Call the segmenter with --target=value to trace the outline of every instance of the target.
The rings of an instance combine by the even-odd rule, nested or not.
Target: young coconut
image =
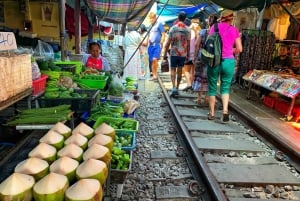
[[[60,134],[55,131],[51,130],[50,130],[38,141],[46,143],[53,146],[58,150],[62,148],[64,144],[64,137]]]
[[[32,176],[20,173],[13,173],[1,183],[0,184],[0,200],[3,201],[31,201],[32,199],[32,188],[35,182],[34,178]]]
[[[77,133],[82,135],[86,137],[88,139],[92,138],[94,134],[94,129],[89,126],[86,124],[82,122],[72,131],[72,135],[73,134]]]
[[[35,201],[64,201],[65,199],[65,192],[69,185],[67,177],[63,175],[51,172],[49,174],[36,183],[33,187],[33,196]]]
[[[62,135],[65,139],[69,137],[70,136],[72,131],[71,128],[70,128],[63,123],[61,122],[57,122],[50,130],[56,131],[58,133]]]
[[[73,133],[70,137],[65,140],[64,144],[66,145],[71,144],[75,144],[82,148],[84,151],[87,147],[88,141],[88,139],[82,135],[78,133],[74,134]]]
[[[30,157],[34,157],[42,159],[46,161],[50,164],[54,161],[56,160],[56,155],[57,151],[56,148],[48,144],[41,142],[33,149],[29,152],[28,156]]]
[[[92,138],[90,139],[88,143],[88,147],[89,147],[93,144],[97,144],[102,145],[106,147],[111,151],[114,145],[114,142],[110,136],[101,134],[97,134],[99,135],[96,135]]]
[[[66,156],[76,160],[76,161],[81,162],[82,160],[83,153],[83,149],[77,145],[75,144],[69,144],[67,145],[60,150],[58,151],[57,156],[60,157]]]
[[[14,170],[14,172],[19,173],[21,173],[33,176],[35,180],[36,181],[37,181],[47,175],[49,171],[49,165],[46,161],[38,158],[32,157],[18,163]]]
[[[69,183],[73,183],[75,181],[76,177],[76,169],[79,165],[79,162],[74,159],[71,158],[66,156],[64,156],[54,161],[50,166],[50,172],[54,172],[55,173],[67,176]]]
[[[110,136],[114,141],[115,135],[115,129],[109,125],[105,123],[102,123],[100,126],[95,129],[95,134],[102,134]]]
[[[80,179],[66,190],[65,197],[66,201],[101,201],[103,197],[103,190],[101,185],[99,181],[95,179]]]
[[[82,179],[87,178],[100,180],[98,181],[103,185],[104,185],[107,178],[108,172],[108,168],[105,162],[90,158],[92,159],[89,159],[80,164],[76,170],[76,175],[77,179]]]
[[[100,160],[104,162],[108,165],[111,159],[111,153],[107,147],[100,145],[96,144],[92,144],[83,154],[83,159],[84,161],[89,159],[91,158]]]

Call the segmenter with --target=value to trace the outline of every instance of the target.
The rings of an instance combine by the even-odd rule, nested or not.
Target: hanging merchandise
[[[243,52],[240,54],[239,59],[238,67],[237,76],[238,81],[241,81],[243,76],[250,70],[254,69],[267,70],[271,69],[272,65],[273,53],[275,45],[276,40],[274,34],[268,31],[258,30],[247,29],[242,31],[242,38]]]

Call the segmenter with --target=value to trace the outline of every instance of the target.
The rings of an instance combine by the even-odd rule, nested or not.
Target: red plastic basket
[[[263,104],[266,106],[271,107],[269,108],[274,108],[274,107],[276,100],[275,98],[267,96],[265,96],[263,100]]]
[[[287,115],[289,110],[290,105],[287,101],[278,99],[278,101],[277,99],[275,103],[274,107],[275,105],[275,110],[276,110],[281,113],[285,115]]]
[[[45,90],[46,85],[46,81],[48,77],[47,75],[41,75],[41,77],[39,79],[32,81],[33,91],[32,95],[38,95],[44,92]]]

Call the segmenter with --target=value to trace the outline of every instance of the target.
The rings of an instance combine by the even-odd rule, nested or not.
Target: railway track
[[[200,178],[205,181],[206,189],[212,200],[247,201],[270,200],[300,200],[300,178],[295,161],[289,160],[292,158],[279,151],[285,149],[277,143],[276,147],[262,135],[260,137],[260,130],[247,124],[245,117],[240,118],[238,113],[231,115],[231,120],[229,124],[222,124],[218,118],[214,121],[207,121],[208,106],[201,107],[192,101],[197,97],[192,93],[181,92],[176,98],[169,96],[171,86],[170,79],[170,75],[160,75],[159,83],[167,103],[178,127],[178,138],[184,150],[189,156],[186,160],[190,160],[192,165],[190,169],[193,174],[197,173],[201,173]],[[216,116],[221,116],[221,109]],[[219,108],[222,106],[218,104]]]

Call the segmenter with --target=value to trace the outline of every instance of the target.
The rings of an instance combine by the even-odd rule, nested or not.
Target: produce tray
[[[130,161],[129,168],[126,170],[122,170],[114,169],[110,168],[110,182],[113,183],[122,184],[124,183],[128,173],[131,169],[132,163],[132,155],[133,157],[132,153],[134,152],[131,151],[126,152],[129,153],[130,153]]]
[[[131,141],[131,145],[129,146],[121,146],[120,148],[123,150],[128,151],[132,151],[136,146],[136,133],[134,132],[117,131],[116,131],[116,135],[120,138],[121,137],[123,137],[127,135],[131,135],[132,136]]]
[[[129,118],[118,118],[103,116],[104,117],[99,117],[95,123],[93,127],[95,129],[101,125],[103,123],[105,123],[111,126],[115,129],[115,131],[133,132],[137,132],[138,130],[139,122],[136,120]],[[131,124],[131,128],[122,128],[122,124],[123,126],[125,124]]]
[[[123,117],[125,118],[129,118],[136,119],[137,117],[137,110],[135,110],[130,114],[124,113]]]
[[[100,75],[85,75],[85,76],[79,79],[78,80],[79,85],[81,85],[91,89],[104,89],[106,86],[108,78],[108,76]]]
[[[96,105],[98,100],[99,100],[99,90],[89,90],[75,89],[74,92],[81,94],[87,94],[87,97],[83,97],[77,98],[74,97],[70,98],[48,98],[42,97],[38,99],[41,108],[42,107],[51,107],[60,105],[65,104],[71,105],[71,110],[75,112],[80,113],[87,111],[89,111]]]

